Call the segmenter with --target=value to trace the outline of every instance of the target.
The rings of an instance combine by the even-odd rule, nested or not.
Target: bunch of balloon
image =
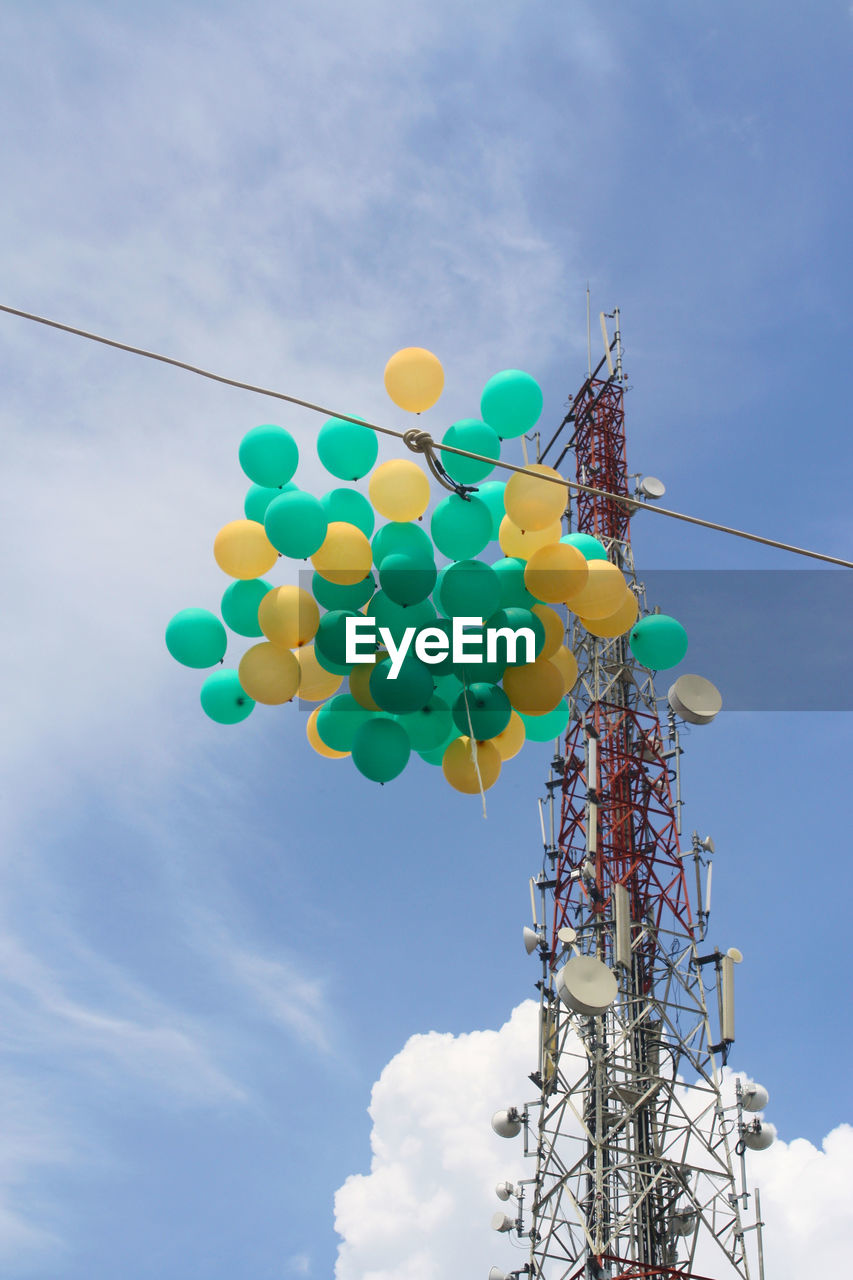
[[[314,751],[328,760],[350,759],[363,776],[382,785],[401,774],[413,756],[441,769],[449,785],[465,795],[485,792],[526,741],[551,741],[566,731],[569,693],[579,676],[575,656],[566,646],[565,606],[574,612],[594,636],[625,635],[639,662],[659,668],[681,660],[687,639],[676,620],[657,615],[638,620],[637,599],[599,541],[587,535],[562,533],[568,491],[558,472],[536,464],[505,482],[491,477],[503,444],[532,430],[542,412],[543,393],[529,373],[506,369],[489,380],[480,399],[480,416],[454,421],[443,434],[441,456],[451,489],[437,490],[421,461],[397,456],[379,463],[377,432],[355,415],[324,421],[315,442],[319,461],[337,483],[318,498],[295,481],[301,453],[290,431],[270,423],[250,429],[238,447],[239,464],[250,483],[241,517],[224,524],[213,540],[214,561],[230,580],[217,613],[203,608],[182,609],[165,629],[168,650],[183,666],[211,670],[200,689],[203,712],[220,724],[239,723],[261,705],[313,704],[305,733]],[[406,348],[393,355],[385,368],[384,385],[397,408],[418,416],[437,404],[445,377],[437,356],[421,348]],[[366,659],[354,663],[346,642],[352,619],[374,622],[378,639]],[[290,560],[302,570],[301,585],[268,581],[271,570]],[[223,666],[230,632],[250,642],[233,667]],[[480,620],[464,624],[467,656],[460,659],[450,646],[463,618]],[[512,639],[529,632],[533,650]]]

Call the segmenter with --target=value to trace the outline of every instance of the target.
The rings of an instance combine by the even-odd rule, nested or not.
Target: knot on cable
[[[463,485],[454,481],[445,469],[435,451],[435,443],[430,434],[426,431],[415,428],[406,431],[402,437],[405,444],[413,452],[423,454],[425,458],[430,471],[437,481],[448,491],[455,493],[466,501],[470,500],[471,493],[476,491],[476,487]]]
[[[429,455],[433,453],[434,443],[432,437],[427,431],[414,428],[406,431],[403,435],[404,442],[411,451]]]

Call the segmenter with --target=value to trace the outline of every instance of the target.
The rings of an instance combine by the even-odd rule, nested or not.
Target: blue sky
[[[529,745],[490,794],[488,819],[424,765],[382,790],[308,750],[300,711],[262,708],[236,730],[219,730],[200,714],[195,676],[171,663],[161,640],[166,619],[184,605],[215,607],[225,583],[210,554],[214,531],[238,513],[245,485],[235,457],[240,436],[259,421],[282,421],[300,441],[304,485],[331,488],[314,457],[317,418],[4,316],[0,320],[0,413],[6,462],[4,848],[0,893],[0,1259],[9,1280],[330,1276],[335,1268],[334,1193],[352,1176],[399,1143],[423,1196],[446,1176],[455,1194],[431,1199],[433,1261],[402,1258],[368,1184],[346,1231],[337,1280],[430,1279],[441,1251],[488,1270],[491,1173],[471,1168],[456,1186],[443,1137],[419,1144],[411,1099],[448,1100],[448,1131],[501,1105],[500,1044],[521,1071],[520,1015],[497,1037],[533,980],[518,938],[540,849],[535,805],[549,750]],[[545,389],[544,426],[555,425],[586,369],[585,284],[597,309],[623,308],[630,468],[663,476],[672,507],[849,558],[850,409],[845,380],[851,290],[849,88],[853,17],[845,3],[790,10],[767,4],[523,4],[257,3],[8,7],[1,58],[3,302],[401,427],[381,383],[387,356],[411,343],[434,349],[445,363],[446,394],[423,423],[434,433],[477,411],[482,384],[502,367],[528,368]],[[803,1186],[782,1176],[801,1157],[832,1186],[849,1166],[847,963],[849,713],[735,711],[684,740],[685,821],[717,841],[712,940],[743,949],[734,1065],[765,1083],[782,1143],[775,1170],[779,1228]],[[636,561],[649,569],[805,569],[784,554],[645,515],[634,522]],[[819,1207],[779,1252],[795,1267],[825,1240]],[[813,640],[844,649],[849,614]],[[393,1059],[393,1068],[369,1118],[370,1089]],[[798,653],[780,633],[778,645],[795,680]]]

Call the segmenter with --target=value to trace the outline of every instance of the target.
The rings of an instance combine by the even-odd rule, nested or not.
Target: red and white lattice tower
[[[529,1258],[511,1273],[493,1267],[491,1277],[530,1275],[546,1280],[618,1280],[659,1277],[763,1280],[760,1206],[746,1188],[744,1148],[769,1146],[773,1128],[747,1114],[767,1102],[764,1090],[729,1083],[724,1097],[721,1070],[734,1037],[733,968],[741,954],[706,947],[711,841],[694,834],[691,847],[682,851],[680,836],[679,720],[669,706],[662,725],[652,673],[637,664],[624,637],[596,640],[570,614],[568,642],[579,660],[580,677],[570,696],[571,717],[564,743],[551,765],[542,812],[543,869],[532,881],[535,929],[526,931],[527,948],[541,958],[539,1062],[532,1078],[540,1097],[496,1115],[493,1127],[504,1137],[523,1132],[525,1152],[536,1164],[533,1177],[497,1190],[502,1199],[517,1198],[517,1216],[496,1214],[493,1226],[529,1242]],[[630,545],[630,521],[644,493],[628,491],[621,354],[616,311],[616,335],[598,369],[585,380],[540,460],[567,472],[564,460],[574,452],[577,482],[623,498],[576,492],[573,499],[576,530],[597,536],[645,607]]]

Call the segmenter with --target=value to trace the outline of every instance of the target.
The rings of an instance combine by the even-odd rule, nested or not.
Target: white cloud
[[[70,1163],[73,1144],[60,1118],[35,1086],[5,1070],[0,1080],[0,1261],[9,1266],[27,1267],[30,1263],[43,1263],[46,1257],[55,1260],[62,1255],[63,1247],[59,1235],[51,1226],[52,1207],[44,1190],[32,1195],[47,1170]]]
[[[5,933],[0,940],[0,963],[5,981],[0,989],[0,1006],[7,1036],[19,1054],[61,1057],[69,1073],[92,1074],[112,1088],[149,1087],[164,1101],[176,1100],[186,1106],[245,1101],[245,1092],[217,1064],[209,1036],[190,1016],[168,1007],[99,958],[76,955],[68,985],[84,986],[96,983],[106,990],[101,1000],[70,997],[62,976]],[[119,1004],[121,1014],[108,1010],[107,1004]]]
[[[413,1036],[383,1071],[373,1090],[370,1111],[373,1122],[371,1173],[349,1177],[335,1197],[336,1227],[343,1238],[335,1274],[338,1280],[441,1280],[452,1273],[476,1276],[506,1249],[490,1228],[490,1217],[499,1204],[493,1193],[496,1182],[527,1176],[516,1146],[495,1137],[489,1122],[495,1109],[531,1098],[534,1088],[527,1079],[536,1033],[538,1006],[529,1000],[516,1009],[500,1031],[478,1031],[458,1036],[434,1033]]]
[[[527,1074],[535,1057],[537,1005],[529,1000],[515,1009],[509,1021],[498,1031],[413,1036],[384,1070],[374,1088],[370,1107],[372,1160],[369,1174],[350,1176],[336,1195],[336,1226],[341,1238],[335,1280],[437,1280],[453,1273],[486,1277],[490,1265],[522,1266],[526,1249],[491,1230],[488,1222],[500,1203],[493,1194],[496,1181],[531,1176],[532,1162],[521,1164],[519,1145],[496,1138],[489,1124],[492,1111],[534,1096]],[[799,1280],[803,1274],[843,1274],[853,1241],[853,1208],[848,1191],[853,1180],[853,1128],[845,1123],[828,1134],[821,1151],[803,1139],[776,1142],[767,1152],[748,1153],[751,1187],[760,1187],[767,1275],[779,1280]],[[720,1255],[713,1246],[696,1260],[719,1275]],[[725,1097],[733,1099],[735,1075],[725,1072]]]
[[[325,984],[320,978],[306,976],[292,959],[260,954],[236,943],[229,934],[223,922],[215,920],[210,914],[198,913],[194,930],[196,945],[220,970],[225,978],[238,986],[243,1000],[248,996],[252,1007],[273,1023],[283,1028],[300,1042],[325,1055],[330,1052],[332,1040],[330,1031],[333,1021]]]

